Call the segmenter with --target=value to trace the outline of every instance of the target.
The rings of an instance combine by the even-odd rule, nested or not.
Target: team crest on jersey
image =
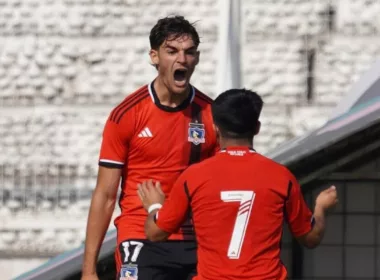
[[[200,144],[201,143],[205,143],[205,131],[204,126],[203,124],[195,123],[189,123],[188,136],[188,141],[193,143],[196,145]]]
[[[129,264],[127,265],[123,265],[121,268],[120,272],[120,276],[119,280],[137,280],[138,278],[138,270],[137,265],[133,265]]]

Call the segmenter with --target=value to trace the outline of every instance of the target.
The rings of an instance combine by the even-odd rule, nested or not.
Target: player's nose
[[[177,58],[177,62],[181,63],[185,63],[186,59],[185,53],[183,51],[179,51],[178,54]]]

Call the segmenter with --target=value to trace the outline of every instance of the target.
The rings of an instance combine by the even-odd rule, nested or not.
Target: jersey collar
[[[156,106],[163,110],[167,112],[177,112],[183,110],[191,104],[195,96],[195,88],[191,85],[189,85],[191,88],[190,94],[188,96],[180,105],[176,107],[172,107],[166,106],[161,104],[153,85],[155,80],[153,80],[148,86],[149,93],[152,99]]]
[[[220,153],[224,153],[228,152],[227,153],[231,151],[243,151],[249,153],[253,153],[257,152],[251,147],[245,146],[230,146],[226,148],[220,150]]]

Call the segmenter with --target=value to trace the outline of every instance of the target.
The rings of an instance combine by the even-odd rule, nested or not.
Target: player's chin
[[[180,94],[186,93],[189,86],[189,82],[187,81],[173,81],[171,88],[173,93]]]

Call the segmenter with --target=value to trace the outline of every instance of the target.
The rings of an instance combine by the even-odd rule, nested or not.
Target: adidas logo
[[[151,132],[148,127],[145,127],[138,135],[138,137],[143,138],[149,138],[153,137],[153,136]]]

